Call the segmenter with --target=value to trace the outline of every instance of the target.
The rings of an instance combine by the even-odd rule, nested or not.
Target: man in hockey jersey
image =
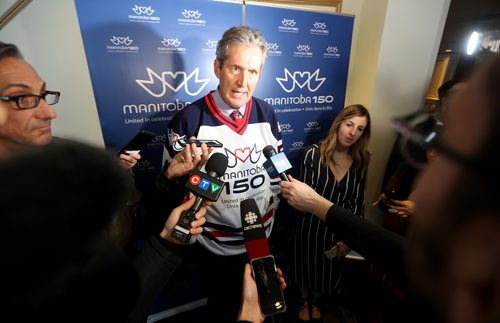
[[[276,210],[279,202],[277,180],[271,180],[262,165],[266,159],[262,151],[265,146],[272,145],[279,152],[283,147],[277,118],[271,106],[262,100],[253,97],[267,54],[266,42],[260,32],[247,26],[236,26],[226,30],[217,46],[214,64],[214,72],[219,81],[218,88],[189,105],[175,115],[169,125],[168,133],[169,143],[167,148],[170,158],[182,149],[178,139],[188,139],[194,136],[199,139],[217,139],[223,143],[223,147],[214,149],[214,152],[220,152],[228,156],[229,162],[225,175],[221,178],[226,184],[217,202],[207,208],[206,221],[203,233],[196,237],[196,242],[193,246],[196,262],[200,264],[200,272],[208,298],[209,317],[216,317],[219,322],[234,322],[239,305],[241,294],[241,281],[244,265],[248,260],[243,238],[240,214],[240,201],[250,198],[255,199],[259,207],[267,235],[270,235]]]

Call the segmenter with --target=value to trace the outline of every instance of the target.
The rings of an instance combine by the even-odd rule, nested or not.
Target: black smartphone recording
[[[139,153],[141,149],[142,149],[155,137],[155,133],[146,130],[142,130],[134,136],[119,152],[118,155],[122,154]]]
[[[283,292],[281,289],[278,275],[276,269],[274,257],[270,255],[265,257],[253,259],[251,260],[251,264],[254,278],[256,282],[261,310],[264,316],[268,316],[286,311],[286,305]]]

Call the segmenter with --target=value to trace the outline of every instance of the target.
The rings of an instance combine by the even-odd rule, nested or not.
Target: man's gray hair
[[[262,50],[263,57],[262,66],[265,62],[267,57],[268,47],[265,40],[263,36],[259,31],[248,26],[241,25],[232,27],[225,31],[221,38],[218,42],[216,52],[216,58],[222,66],[227,56],[228,46],[236,44],[250,46],[257,46]]]

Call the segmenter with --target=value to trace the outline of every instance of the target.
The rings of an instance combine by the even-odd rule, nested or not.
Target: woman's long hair
[[[367,149],[370,136],[371,122],[370,116],[368,111],[362,104],[354,104],[346,107],[337,115],[331,127],[327,136],[320,141],[320,153],[321,163],[326,164],[335,163],[333,155],[338,143],[338,131],[342,122],[355,116],[364,117],[367,119],[367,123],[361,136],[349,149],[348,153],[354,163],[356,168],[361,168],[365,172],[369,163],[370,155]]]

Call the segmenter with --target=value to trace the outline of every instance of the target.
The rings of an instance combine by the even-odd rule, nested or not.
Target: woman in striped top
[[[333,123],[327,136],[318,143],[307,147],[303,154],[301,166],[301,180],[313,188],[317,192],[337,205],[350,210],[357,216],[363,217],[365,201],[365,191],[366,173],[369,161],[369,154],[367,147],[370,135],[370,114],[364,106],[358,104],[346,107],[338,114]],[[331,230],[327,226],[311,213],[303,212],[298,218],[294,237],[292,269],[292,279],[299,286],[302,300],[298,318],[302,320],[320,319],[321,315],[317,305],[317,301],[321,295],[335,295],[340,291],[342,275],[339,262],[349,251],[349,247],[337,239]]]

